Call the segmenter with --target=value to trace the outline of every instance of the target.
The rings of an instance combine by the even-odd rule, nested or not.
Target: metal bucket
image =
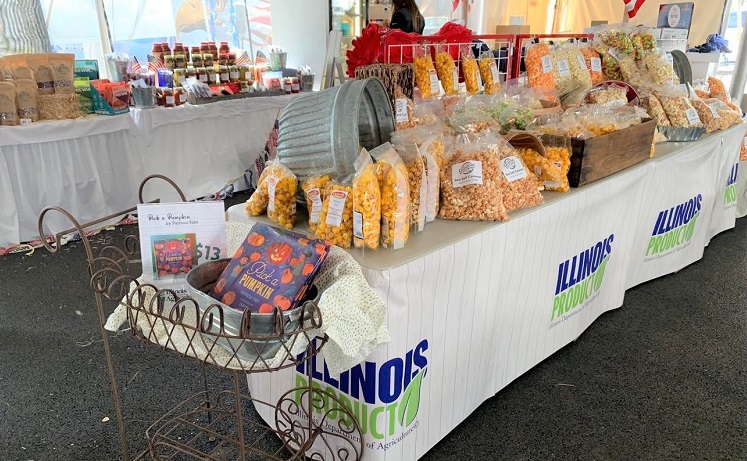
[[[281,163],[289,168],[302,180],[312,176],[327,174],[339,180],[354,174],[354,163],[358,156],[360,146],[370,150],[388,141],[395,127],[391,104],[384,86],[377,78],[350,81],[340,86],[299,97],[286,107],[279,119],[278,154]]]
[[[236,356],[241,360],[248,362],[254,362],[260,357],[265,360],[270,360],[277,354],[283,343],[293,339],[294,333],[301,325],[301,311],[305,312],[307,322],[315,312],[317,301],[321,295],[313,285],[308,293],[307,300],[295,309],[282,312],[285,335],[281,338],[271,339],[258,339],[264,336],[278,336],[275,327],[275,314],[267,314],[251,313],[250,334],[255,340],[231,339],[221,336],[221,320],[217,312],[213,316],[210,332],[204,335],[206,339],[215,340],[217,344],[231,353],[237,351]],[[244,312],[230,307],[212,298],[208,294],[230,261],[230,259],[223,259],[201,264],[187,274],[187,282],[191,296],[197,303],[202,316],[212,304],[221,306],[224,315],[223,322],[224,335],[240,337],[242,316]],[[301,308],[306,305],[305,311]]]

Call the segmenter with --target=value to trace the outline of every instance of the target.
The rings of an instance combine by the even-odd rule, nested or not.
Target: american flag
[[[132,68],[133,73],[139,74],[141,72],[142,68],[141,64],[139,62],[136,57],[131,58],[133,59]]]
[[[261,51],[257,51],[257,52],[255,60],[255,66],[265,66],[267,63],[267,59],[265,55]]]
[[[160,69],[164,67],[164,63],[161,59],[151,55],[149,55],[148,58],[148,70],[153,72],[157,72],[159,68]]]
[[[635,17],[638,11],[645,1],[646,0],[623,0],[628,17],[631,19]]]
[[[248,65],[252,65],[251,59],[246,51],[242,51],[240,55],[236,58],[236,64],[240,66]]]

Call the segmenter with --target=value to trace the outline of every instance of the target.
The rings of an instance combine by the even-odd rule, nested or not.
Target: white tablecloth
[[[337,376],[330,376],[321,357],[311,361],[311,371],[318,384],[350,406],[363,427],[367,460],[413,460],[422,456],[475,409],[516,378],[575,339],[602,313],[622,306],[626,288],[673,271],[700,258],[713,232],[735,226],[734,205],[724,201],[728,178],[737,159],[736,155],[743,131],[741,127],[710,136],[696,143],[660,145],[657,157],[603,180],[565,194],[549,193],[543,206],[513,214],[509,223],[474,223],[437,221],[412,238],[403,251],[352,252],[365,268],[366,278],[388,304],[387,321],[392,341],[376,349],[364,363]],[[674,239],[672,248],[657,247],[657,258],[650,267],[646,253],[660,212],[688,202],[696,194],[701,195],[698,218],[682,225],[692,225],[689,241]],[[274,402],[288,389],[305,383],[305,366],[276,373],[249,376],[250,393],[260,400]],[[246,220],[242,205],[229,209],[230,220]],[[275,415],[257,408],[269,423]],[[672,221],[669,232],[680,232]]]
[[[144,176],[159,173],[172,178],[182,188],[189,200],[217,192],[248,169],[261,152],[277,115],[296,95],[261,97],[166,109],[134,110],[129,114],[109,117],[99,116],[69,121],[44,122],[22,127],[0,127],[0,248],[38,238],[37,221],[40,210],[49,205],[60,205],[83,222],[133,206],[137,201],[137,189]],[[161,197],[170,201],[178,198],[167,184],[160,182],[148,187],[145,199]],[[65,229],[71,224],[50,214],[50,232]],[[237,183],[237,190],[246,187],[243,182]]]

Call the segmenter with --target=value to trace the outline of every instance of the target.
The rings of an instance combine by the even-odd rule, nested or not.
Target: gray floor
[[[473,460],[747,460],[747,225],[742,219],[735,229],[714,238],[702,261],[679,272],[628,291],[622,308],[602,316],[581,338],[531,370],[487,402],[424,457],[424,461]],[[70,244],[54,257],[40,249],[31,256],[11,255],[0,260],[0,460],[57,460],[96,461],[117,459],[118,440],[92,298],[86,287],[82,245]],[[192,363],[141,344],[126,333],[112,339],[126,411],[133,447],[144,447],[144,430],[165,411],[199,388],[200,370]],[[133,228],[123,228],[94,237],[97,247],[119,239]],[[209,378],[213,388],[224,388],[228,383],[223,373],[211,372]]]

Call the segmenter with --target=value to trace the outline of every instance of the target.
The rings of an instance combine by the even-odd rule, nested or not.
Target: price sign
[[[141,255],[144,279],[149,283],[153,283],[160,288],[165,287],[175,289],[178,293],[186,290],[185,276],[190,270],[200,264],[230,257],[227,252],[225,213],[223,202],[191,202],[187,203],[146,204],[138,205],[138,215],[140,231]]]

